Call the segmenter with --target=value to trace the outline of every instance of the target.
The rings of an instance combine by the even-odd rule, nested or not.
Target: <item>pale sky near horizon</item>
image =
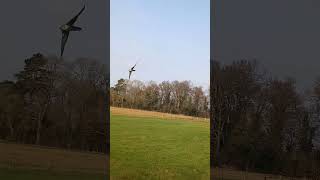
[[[202,86],[207,89],[209,87],[210,71],[210,0],[118,0],[111,0],[110,15],[110,72],[111,86],[121,78],[128,79],[128,69],[137,62],[136,70],[130,79],[135,80],[139,80],[145,82],[150,81],[163,82],[161,81],[187,80],[191,81],[193,85]]]

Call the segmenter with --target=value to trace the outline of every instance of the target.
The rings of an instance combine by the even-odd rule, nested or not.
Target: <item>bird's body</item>
[[[129,81],[132,73],[132,72],[137,71],[133,68],[135,68],[136,64],[131,68],[129,70]]]
[[[66,33],[72,31],[80,31],[82,28],[74,26],[70,26],[66,24],[64,26],[63,24],[60,28],[60,30],[64,33]]]
[[[82,29],[82,28],[75,26],[74,25],[74,24],[77,20],[81,13],[84,11],[85,7],[84,5],[83,7],[79,13],[68,22],[65,24],[61,26],[60,25],[60,29],[62,33],[61,48],[61,52],[60,56],[62,57],[67,40],[68,40],[69,34],[72,31],[81,31]]]
[[[61,26],[60,29],[60,30],[64,32],[65,31],[70,31],[70,26],[66,24],[65,24]]]

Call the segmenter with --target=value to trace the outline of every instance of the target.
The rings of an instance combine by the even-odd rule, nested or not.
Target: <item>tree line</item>
[[[55,57],[47,57],[38,53],[25,60],[24,69],[14,75],[15,80],[11,81],[0,81],[0,139],[21,143],[41,145],[63,148],[73,149],[106,153],[109,145],[107,127],[107,115],[108,89],[107,70],[106,66],[93,59],[80,58],[73,61],[67,61],[59,59]]]
[[[239,60],[229,64],[222,64],[216,61],[211,62],[210,108],[211,128],[211,162],[212,166],[225,166],[237,168],[243,170],[298,176],[314,175],[320,167],[320,155],[319,150],[315,145],[316,135],[320,118],[320,79],[316,80],[310,93],[299,93],[296,88],[296,81],[292,78],[274,78],[264,71],[256,60]]]
[[[209,117],[209,95],[202,87],[194,86],[188,81],[176,81],[168,82],[170,81],[165,81],[158,83],[152,81],[145,83],[141,81],[136,80],[130,81],[124,79],[120,79],[110,90],[111,98],[110,105],[117,107],[122,107],[131,108],[154,111],[177,114],[182,114],[191,116],[204,117]]]

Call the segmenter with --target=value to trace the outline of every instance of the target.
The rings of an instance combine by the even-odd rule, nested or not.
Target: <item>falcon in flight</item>
[[[135,68],[136,64],[130,69],[129,70],[129,81],[131,76],[131,75],[133,71],[137,71],[133,68]]]
[[[61,32],[62,32],[61,49],[61,56],[60,54],[61,58],[63,55],[64,49],[69,36],[69,33],[72,31],[81,31],[82,29],[82,28],[75,26],[74,25],[74,24],[77,20],[80,15],[85,9],[85,5],[84,5],[80,12],[75,16],[68,22],[65,24],[61,26],[60,27]]]

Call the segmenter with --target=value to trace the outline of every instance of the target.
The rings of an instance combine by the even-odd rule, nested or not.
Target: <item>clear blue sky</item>
[[[138,61],[136,68],[137,71],[132,75],[131,80],[140,80],[145,82],[152,80],[157,82],[179,80],[189,80],[195,85],[199,85],[205,88],[209,88],[210,70],[209,66],[210,62],[210,0],[111,0],[111,40],[110,44],[111,50],[110,75],[112,86],[120,78],[128,79],[128,69]]]

